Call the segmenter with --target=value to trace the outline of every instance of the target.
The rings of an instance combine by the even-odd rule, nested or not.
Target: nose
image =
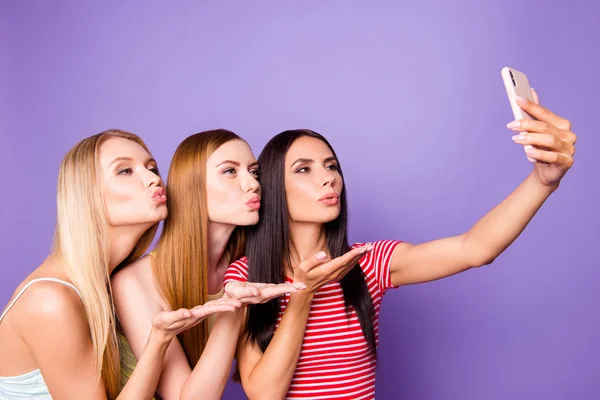
[[[156,174],[148,169],[144,168],[143,177],[143,183],[145,187],[158,187],[162,181],[160,177]]]
[[[260,188],[260,184],[256,178],[252,175],[249,172],[244,184],[245,186],[244,190],[249,193],[257,193]]]
[[[330,171],[326,169],[325,170],[325,174],[323,178],[323,186],[329,186],[334,187],[336,183],[336,178],[334,174]]]

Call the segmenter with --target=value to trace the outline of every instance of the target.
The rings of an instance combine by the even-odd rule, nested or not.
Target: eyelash
[[[118,171],[118,175],[128,175],[132,173],[133,172],[132,168],[126,167],[128,168],[124,168]],[[157,167],[152,167],[150,168],[147,169],[155,174],[155,175],[160,176],[160,172]]]
[[[223,174],[228,175],[232,175],[236,173],[237,172],[235,168],[229,168],[225,170],[224,169]],[[256,178],[258,178],[260,175],[258,169],[253,169],[248,172]]]
[[[305,173],[310,172],[311,168],[307,166],[305,167],[300,168],[295,172],[298,173]],[[332,164],[326,167],[326,168],[330,169],[334,171],[338,171],[338,167],[336,164]]]

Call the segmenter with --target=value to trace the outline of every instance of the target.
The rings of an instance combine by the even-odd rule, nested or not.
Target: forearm
[[[240,327],[243,316],[243,310],[242,309],[229,313],[222,313],[218,316],[212,329],[207,343],[200,358],[186,382],[181,394],[181,399],[220,399],[224,391],[231,368],[239,334]]]
[[[542,185],[532,173],[505,199],[475,224],[464,236],[464,253],[469,259],[471,265],[476,266],[489,264],[509,246],[522,232],[545,201],[555,189]]]
[[[130,378],[117,398],[119,400],[136,399],[134,400],[145,399],[151,399],[155,394],[156,389],[161,373],[163,363],[170,341],[165,339],[162,335],[153,331],[149,336],[148,340],[144,349]]]
[[[275,333],[266,350],[249,375],[245,390],[250,399],[280,399],[285,397],[297,366],[298,361],[302,347],[306,327],[313,297],[312,293],[306,292],[292,294],[281,321]]]

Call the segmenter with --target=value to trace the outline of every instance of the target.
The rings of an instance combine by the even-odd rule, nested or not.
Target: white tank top
[[[0,377],[0,400],[7,400],[11,399],[16,400],[50,400],[52,399],[47,386],[43,378],[40,369],[35,370],[18,376],[6,377]],[[70,283],[56,278],[40,278],[34,279],[27,283],[15,297],[5,310],[0,317],[0,324],[8,312],[31,284],[41,281],[50,281],[62,284],[70,287],[75,290],[81,299],[80,293],[76,287]]]

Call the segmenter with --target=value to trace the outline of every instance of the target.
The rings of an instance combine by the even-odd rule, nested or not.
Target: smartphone
[[[513,114],[515,120],[532,119],[536,119],[520,108],[516,102],[516,96],[519,96],[533,102],[534,100],[528,78],[524,73],[509,67],[505,67],[501,69],[501,74],[509,100]],[[531,162],[537,162],[533,158],[527,157]]]

